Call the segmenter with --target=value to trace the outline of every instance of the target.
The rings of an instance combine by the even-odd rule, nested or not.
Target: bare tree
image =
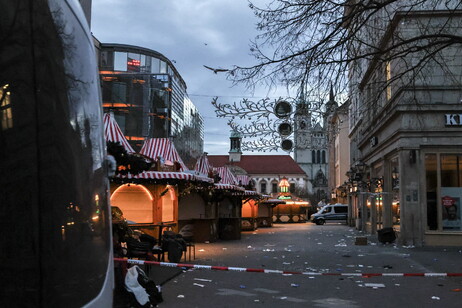
[[[244,84],[251,89],[258,86],[277,87],[282,85],[291,89],[298,89],[305,100],[317,103],[308,105],[314,120],[318,121],[325,116],[324,104],[331,85],[336,89],[334,93],[353,96],[353,104],[357,104],[355,97],[361,97],[367,103],[354,110],[358,115],[377,112],[391,94],[391,87],[395,84],[405,87],[424,86],[426,79],[435,74],[453,78],[452,84],[462,84],[455,60],[459,55],[462,44],[462,2],[457,0],[274,0],[262,8],[248,2],[258,20],[257,27],[260,33],[251,44],[250,50],[257,62],[247,67],[237,65],[227,70],[228,78],[236,84]],[[250,150],[276,150],[281,139],[277,134],[276,128],[279,123],[271,120],[268,111],[274,103],[267,100],[255,104],[246,100],[234,105],[221,105],[216,100],[212,103],[216,108],[217,116],[231,118],[228,123],[232,128],[242,133],[244,137],[260,137],[259,140],[243,143]],[[248,125],[238,125],[235,120],[240,118],[253,121]],[[368,77],[378,73],[376,78]]]
[[[428,61],[436,59],[439,51],[453,45],[462,43],[462,35],[456,17],[462,14],[462,3],[458,0],[288,0],[274,0],[264,7],[258,7],[250,2],[250,6],[258,20],[257,27],[261,32],[251,44],[250,50],[258,63],[247,67],[237,65],[228,71],[228,78],[235,83],[243,83],[250,88],[260,85],[275,86],[283,84],[290,87],[296,87],[303,81],[308,84],[308,91],[326,94],[331,83],[336,87],[336,94],[347,90],[348,82],[348,74],[362,68],[351,64],[363,61],[388,62],[399,59],[414,57],[419,60],[407,64],[400,73],[394,76],[392,80],[403,79],[410,81],[418,74]],[[414,22],[422,22],[410,36],[406,31],[398,32],[392,31],[401,23],[406,23],[411,15]],[[435,24],[424,18],[414,18],[418,14],[423,17],[428,12],[439,12],[445,17],[444,21]]]

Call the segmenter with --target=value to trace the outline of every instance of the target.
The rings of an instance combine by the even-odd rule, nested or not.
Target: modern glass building
[[[139,150],[146,138],[171,138],[180,155],[186,163],[199,157],[203,151],[203,119],[196,107],[187,95],[186,84],[170,60],[163,55],[153,50],[136,46],[120,44],[107,44],[101,43],[100,48],[99,60],[102,89],[103,107],[105,112],[113,112],[116,120],[125,135],[134,149]]]

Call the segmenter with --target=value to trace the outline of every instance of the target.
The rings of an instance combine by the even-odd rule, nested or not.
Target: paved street
[[[460,307],[462,302],[462,277],[373,277],[367,278],[346,275],[338,276],[295,275],[192,269],[178,275],[163,285],[164,302],[159,307],[245,307],[254,306],[277,307],[454,307]],[[241,241],[223,241],[207,244],[197,244],[195,264],[251,268],[259,268],[301,272],[358,273],[395,273],[462,272],[462,248],[417,248],[378,244],[375,237],[369,237],[367,246],[355,246],[355,237],[362,235],[353,229],[341,224],[327,224],[321,227],[307,222],[306,224],[278,224],[271,228],[262,229],[252,232],[243,232]]]

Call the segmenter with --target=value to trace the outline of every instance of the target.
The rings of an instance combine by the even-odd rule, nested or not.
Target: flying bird
[[[213,71],[216,75],[219,72],[226,72],[230,70],[228,69],[218,68],[214,68],[204,65],[202,65],[206,68]]]

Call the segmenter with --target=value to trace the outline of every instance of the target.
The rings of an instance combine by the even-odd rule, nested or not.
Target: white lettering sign
[[[445,114],[445,125],[449,126],[462,125],[462,114]]]

